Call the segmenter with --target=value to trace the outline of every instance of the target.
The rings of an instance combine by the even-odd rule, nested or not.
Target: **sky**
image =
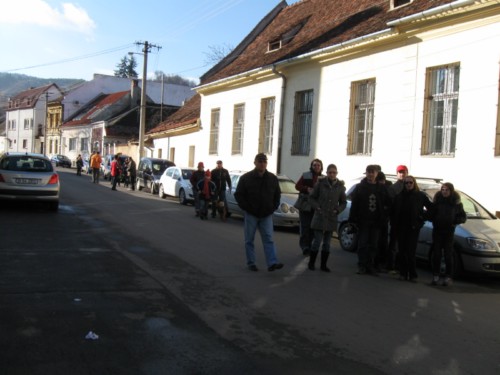
[[[0,43],[3,51],[0,60],[0,72],[22,74],[43,78],[74,78],[91,80],[96,73],[112,75],[121,59],[130,52],[139,53],[134,56],[138,63],[136,70],[141,78],[143,69],[142,47],[135,42],[146,42],[162,48],[152,48],[148,55],[147,74],[152,78],[155,71],[162,71],[166,74],[178,75],[195,81],[211,67],[207,62],[207,55],[211,51],[210,47],[221,48],[236,47],[253,28],[278,4],[281,0],[134,0],[78,0],[74,1],[44,0],[0,0]],[[286,0],[289,5],[300,0]]]

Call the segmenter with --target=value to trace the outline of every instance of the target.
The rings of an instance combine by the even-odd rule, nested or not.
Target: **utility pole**
[[[148,54],[153,47],[159,49],[162,47],[148,43],[148,41],[143,42],[136,42],[135,44],[144,46],[142,51],[144,58],[143,66],[142,83],[141,95],[140,112],[139,138],[139,146],[138,155],[139,155],[138,162],[144,155],[144,144],[146,121],[146,97],[147,75],[147,64]]]
[[[47,156],[47,130],[48,106],[48,99],[49,93],[48,90],[45,94],[45,112],[44,131],[44,137],[43,154]]]

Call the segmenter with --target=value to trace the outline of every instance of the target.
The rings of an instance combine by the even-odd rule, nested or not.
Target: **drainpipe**
[[[274,63],[272,67],[272,72],[282,78],[281,94],[280,103],[280,114],[278,128],[278,142],[277,165],[277,174],[281,174],[282,168],[281,164],[282,162],[282,150],[284,121],[285,97],[287,81],[287,77],[282,73],[277,71]]]

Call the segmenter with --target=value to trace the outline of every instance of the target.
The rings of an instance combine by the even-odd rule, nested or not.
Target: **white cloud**
[[[71,3],[62,3],[62,9],[52,8],[46,1],[40,0],[18,0],[14,1],[0,1],[0,23],[7,24],[29,24],[52,28],[60,30],[71,30],[91,35],[96,26],[94,21],[90,18],[85,9]]]

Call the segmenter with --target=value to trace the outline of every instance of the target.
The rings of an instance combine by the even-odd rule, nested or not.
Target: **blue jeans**
[[[244,214],[244,234],[247,263],[248,267],[254,265],[256,261],[255,256],[255,248],[254,244],[255,234],[258,228],[260,234],[266,259],[267,266],[269,267],[277,263],[276,251],[273,239],[273,223],[272,214],[263,218],[258,218],[246,212]]]

